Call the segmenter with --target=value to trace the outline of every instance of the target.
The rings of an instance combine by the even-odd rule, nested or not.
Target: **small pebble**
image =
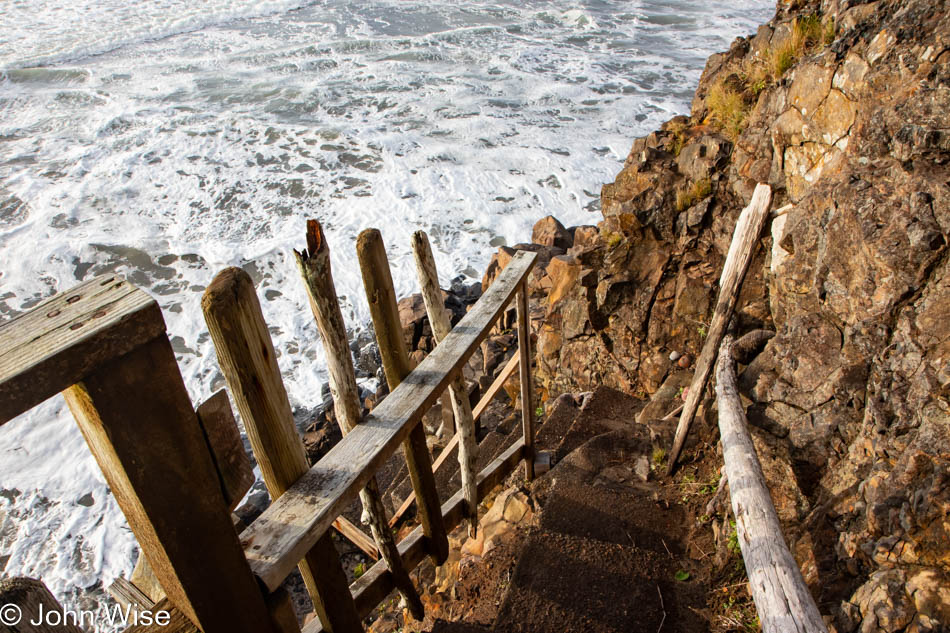
[[[685,354],[678,359],[678,367],[685,369],[691,366],[693,360],[691,354]]]
[[[674,350],[670,353],[669,357],[670,361],[674,362],[678,360],[681,356],[680,352]]]

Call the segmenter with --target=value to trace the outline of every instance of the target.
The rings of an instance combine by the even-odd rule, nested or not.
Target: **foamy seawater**
[[[399,295],[417,291],[408,238],[418,228],[429,232],[444,285],[459,274],[477,280],[497,245],[528,240],[533,222],[550,212],[567,225],[597,223],[600,185],[613,180],[634,138],[687,109],[706,57],[771,17],[773,3],[759,0],[722,0],[497,2],[321,1],[210,2],[97,0],[25,0],[0,4],[0,319],[9,319],[51,294],[100,273],[119,272],[160,300],[191,398],[197,403],[223,384],[199,308],[200,294],[218,269],[241,265],[254,276],[294,406],[303,411],[318,406],[325,377],[323,354],[295,269],[291,249],[304,247],[304,219],[314,217],[323,222],[333,253],[337,287],[353,334],[366,329],[369,317],[353,255],[357,233],[370,226],[383,230]],[[135,541],[59,396],[0,428],[0,569],[4,575],[38,575],[68,605],[100,600],[102,586],[130,571],[136,556]]]

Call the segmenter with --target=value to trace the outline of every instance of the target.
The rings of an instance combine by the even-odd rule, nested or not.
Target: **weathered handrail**
[[[276,589],[376,471],[395,450],[451,381],[457,376],[502,312],[524,285],[536,259],[535,253],[521,252],[516,254],[479,301],[425,360],[385,399],[379,404],[362,424],[355,428],[292,486],[241,534],[241,539],[250,567],[269,590]]]

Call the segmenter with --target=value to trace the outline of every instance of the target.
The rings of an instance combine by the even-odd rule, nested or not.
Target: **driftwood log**
[[[330,389],[337,420],[344,436],[362,422],[362,409],[345,326],[332,278],[329,248],[319,222],[307,220],[307,251],[294,253],[308,295],[311,308],[323,341],[328,368]],[[400,556],[393,533],[389,527],[375,475],[372,475],[360,493],[364,511],[380,554],[392,573],[396,586],[405,599],[412,616],[419,621],[424,620],[424,607]]]
[[[738,219],[719,283],[720,291],[710,327],[690,385],[686,401],[677,428],[669,458],[667,474],[672,473],[687,436],[691,424],[705,389],[706,384],[716,359],[716,354],[733,313],[743,278],[750,262],[765,221],[771,201],[771,190],[769,186],[761,183],[756,186],[750,204],[743,210]]]
[[[458,453],[460,468],[462,492],[467,504],[467,515],[470,520],[469,533],[474,536],[477,529],[477,519],[478,497],[475,477],[476,473],[475,469],[478,449],[475,434],[475,423],[467,391],[461,373],[453,379],[450,388],[451,401],[456,423],[456,434],[460,437]],[[416,231],[412,237],[412,242],[418,275],[428,316],[434,337],[437,343],[442,341],[452,329],[450,318],[444,304],[443,295],[438,283],[438,274],[427,236],[424,231]]]
[[[787,546],[747,426],[738,391],[732,337],[728,335],[723,341],[716,370],[718,413],[724,461],[724,478],[728,478],[732,505],[739,544],[749,580],[750,588],[764,633],[827,633],[827,629],[805,584],[799,568]]]

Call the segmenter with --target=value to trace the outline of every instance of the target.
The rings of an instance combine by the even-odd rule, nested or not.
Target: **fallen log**
[[[695,370],[677,428],[669,458],[667,474],[671,474],[684,444],[690,426],[704,392],[706,384],[716,359],[716,354],[733,313],[743,278],[750,262],[765,221],[771,201],[771,187],[761,183],[756,186],[750,204],[742,211],[737,221],[733,236],[720,279],[720,291],[710,328]]]
[[[724,338],[716,368],[718,413],[724,463],[724,478],[728,479],[732,507],[735,518],[738,541],[749,580],[749,585],[764,633],[827,633],[827,629],[797,565],[786,544],[749,432],[738,392],[733,339],[731,335]]]

